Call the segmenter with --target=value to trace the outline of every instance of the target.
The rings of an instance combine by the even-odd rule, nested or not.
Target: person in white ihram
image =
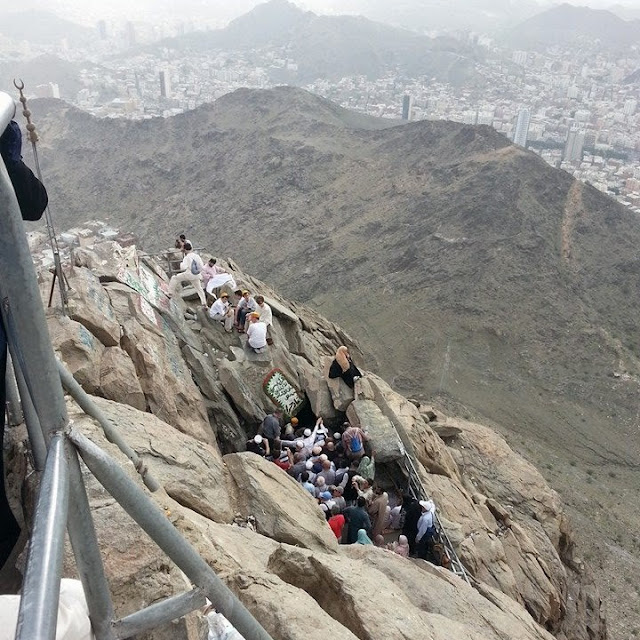
[[[201,273],[204,266],[202,259],[199,255],[194,252],[190,243],[186,242],[184,246],[185,255],[180,266],[181,273],[172,276],[169,283],[169,287],[170,297],[176,295],[182,282],[187,282],[193,286],[200,299],[202,305],[206,307],[206,297],[202,285],[202,277]]]
[[[247,331],[248,343],[256,353],[260,353],[264,352],[267,346],[267,326],[265,323],[260,321],[260,316],[256,313],[250,313],[250,324]]]
[[[220,296],[212,305],[209,311],[209,316],[214,320],[221,321],[224,325],[225,331],[230,332],[233,330],[234,312],[228,300],[228,294],[224,291]]]

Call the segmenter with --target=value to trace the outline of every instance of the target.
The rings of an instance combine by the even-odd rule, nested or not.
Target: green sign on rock
[[[286,377],[281,370],[276,368],[270,371],[264,380],[263,385],[264,392],[285,414],[292,416],[297,413],[304,403],[304,399]]]

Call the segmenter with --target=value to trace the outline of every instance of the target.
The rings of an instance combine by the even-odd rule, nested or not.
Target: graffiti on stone
[[[263,384],[263,389],[267,396],[285,413],[290,416],[294,416],[304,403],[304,399],[286,377],[280,369],[273,369],[265,378]]]

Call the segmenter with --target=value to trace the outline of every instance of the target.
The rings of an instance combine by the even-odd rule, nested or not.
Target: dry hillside
[[[61,103],[43,102],[32,105],[43,137],[43,164],[55,212],[65,226],[90,217],[107,218],[124,227],[135,228],[148,249],[166,246],[180,230],[223,255],[231,255],[292,297],[318,305],[322,314],[341,322],[369,352],[369,363],[402,391],[428,398],[470,417],[483,416],[505,428],[511,444],[537,463],[568,503],[596,563],[601,563],[600,581],[622,612],[610,621],[614,634],[625,638],[638,623],[639,595],[632,585],[638,568],[638,461],[638,383],[640,346],[637,335],[640,228],[631,213],[600,193],[551,168],[533,154],[512,146],[493,129],[442,122],[395,123],[364,118],[296,89],[282,88],[270,91],[241,90],[193,112],[172,119],[135,122],[96,120]]]

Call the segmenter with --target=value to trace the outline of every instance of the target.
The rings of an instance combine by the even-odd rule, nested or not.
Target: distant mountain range
[[[44,55],[24,61],[17,60],[0,62],[0,90],[4,90],[12,95],[16,93],[13,83],[14,78],[23,80],[26,87],[27,95],[32,94],[36,86],[43,84],[52,83],[58,84],[61,98],[69,100],[74,99],[80,89],[84,86],[80,79],[80,71],[81,67],[79,64],[63,60],[53,55]]]
[[[25,41],[37,45],[59,45],[64,38],[70,46],[81,46],[90,43],[93,34],[93,30],[59,17],[53,13],[37,10],[14,12],[3,12],[0,16],[0,34],[16,42]]]
[[[492,128],[426,121],[399,125],[353,113],[298,89],[282,88],[269,91],[241,90],[179,117],[138,122],[97,119],[54,100],[32,104],[43,140],[42,163],[53,206],[63,228],[91,218],[106,218],[117,226],[135,230],[148,250],[171,246],[176,235],[183,231],[219,255],[230,256],[292,296],[317,305],[322,313],[341,322],[368,350],[370,362],[404,392],[434,397],[541,439],[555,449],[591,457],[593,451],[623,464],[639,464],[640,453],[628,446],[624,434],[635,429],[640,350],[637,336],[640,228],[635,215],[598,191],[549,166],[535,154],[514,146]]]
[[[291,83],[306,83],[320,78],[337,80],[345,76],[364,75],[373,78],[380,77],[385,71],[394,70],[399,74],[405,73],[415,77],[424,76],[458,85],[483,81],[474,67],[473,52],[452,39],[431,39],[407,30],[399,29],[354,16],[320,16],[304,10],[285,0],[271,0],[231,22],[227,28],[215,31],[195,33],[163,41],[160,46],[186,51],[224,50],[228,52],[237,51],[263,50],[268,47],[280,49],[286,57],[297,65],[297,69],[287,72],[277,71],[279,80]]]
[[[621,49],[640,42],[640,20],[626,21],[609,11],[575,6],[565,3],[530,18],[508,31],[505,39],[512,47],[520,49],[543,49],[550,46],[560,45],[581,46],[579,45],[597,46],[616,49]]]

